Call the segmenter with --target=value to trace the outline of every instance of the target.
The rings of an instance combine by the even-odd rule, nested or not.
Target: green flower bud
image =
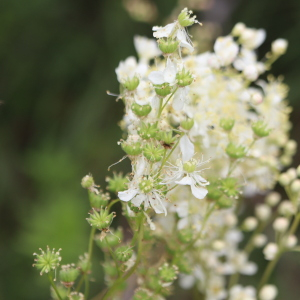
[[[149,139],[155,137],[158,131],[157,124],[150,124],[142,123],[140,127],[139,129],[138,127],[138,134],[144,139]]]
[[[140,105],[136,103],[133,103],[131,107],[132,111],[138,116],[143,117],[141,116],[146,116],[150,113],[152,109],[151,105]]]
[[[234,204],[234,200],[231,198],[227,198],[229,197],[222,196],[222,197],[218,199],[216,203],[217,203],[218,206],[222,209],[224,209],[232,207]]]
[[[108,193],[103,193],[101,189],[99,192],[99,194],[95,194],[95,193],[89,190],[88,189],[88,194],[91,207],[96,209],[100,209],[102,207],[106,207],[108,202],[110,199],[110,197]]]
[[[162,282],[167,283],[171,283],[175,280],[177,279],[178,267],[174,265],[171,266],[167,263],[166,263],[161,267],[159,269],[159,277]]]
[[[33,267],[36,267],[39,271],[40,269],[40,275],[43,275],[43,273],[48,273],[52,270],[55,270],[59,265],[60,260],[61,262],[61,258],[60,253],[61,249],[57,249],[59,250],[55,252],[54,247],[52,251],[50,249],[48,245],[46,251],[43,251],[40,247],[41,254],[34,253],[33,255],[37,257],[34,259],[35,263],[34,262]]]
[[[220,123],[219,122],[220,127],[227,131],[231,131],[235,123],[235,120],[230,118],[221,118]]]
[[[60,284],[56,284],[56,289],[58,290],[59,294],[63,300],[69,299],[67,298],[68,296],[68,291],[64,286]],[[60,300],[57,295],[56,291],[54,290],[52,286],[51,285],[50,290],[51,299],[56,300]]]
[[[138,288],[137,290],[136,288],[133,298],[133,300],[152,300],[153,298],[153,293],[147,289],[143,288]]]
[[[170,39],[159,39],[158,42],[158,46],[161,51],[166,54],[169,54],[174,52],[178,49],[179,41],[177,40],[172,39],[168,38]]]
[[[219,189],[228,197],[237,199],[240,193],[238,182],[236,178],[229,177],[221,180],[220,183]]]
[[[186,244],[191,242],[193,238],[194,234],[193,230],[190,228],[186,228],[184,229],[183,229],[179,231],[178,232],[178,238],[180,241],[181,242]]]
[[[230,142],[226,148],[226,153],[227,153],[229,157],[237,159],[240,158],[244,157],[246,155],[246,151],[245,147],[236,145]]]
[[[188,172],[186,173],[191,173],[195,171],[197,166],[197,161],[194,159],[192,159],[188,161],[183,164],[183,167],[184,171]]]
[[[88,189],[94,186],[94,181],[92,176],[91,175],[87,175],[83,177],[81,183],[82,187]]]
[[[212,200],[218,200],[222,195],[222,193],[220,189],[219,190],[219,185],[216,183],[210,183],[210,185],[206,186],[206,188],[208,191],[207,197]]]
[[[185,7],[181,12],[178,17],[178,20],[181,26],[184,27],[190,26],[197,22],[195,19],[196,19],[196,16],[191,17],[192,11],[188,11],[187,7],[186,9]]]
[[[162,132],[158,132],[157,136],[156,134],[156,139],[163,142],[165,144],[170,146],[173,145],[177,138],[175,135],[173,138],[173,132],[171,131],[160,131]]]
[[[69,296],[69,300],[84,300],[84,295],[82,293],[78,292],[74,291],[76,292],[71,292]]]
[[[114,263],[110,261],[105,261],[104,265],[103,263],[104,273],[107,275],[111,277],[116,277],[118,275],[118,271],[117,268],[116,268]]]
[[[140,82],[138,77],[134,76],[133,78],[128,78],[123,84],[123,85],[127,90],[132,91],[134,90],[138,87],[139,83]]]
[[[152,162],[157,162],[161,160],[163,157],[165,149],[160,145],[155,146],[153,143],[149,143],[144,147],[143,154],[146,158]]]
[[[189,71],[187,71],[184,69],[182,69],[182,70],[178,72],[176,76],[177,80],[179,86],[183,87],[189,85],[193,82],[194,79],[192,75]]]
[[[190,119],[187,119],[181,122],[181,124],[180,124],[182,128],[186,130],[190,130],[194,125],[194,120],[189,118]]]
[[[71,264],[73,265],[68,264],[69,265],[62,265],[59,274],[60,280],[63,285],[67,288],[71,287],[74,285],[75,281],[79,275],[80,273],[80,272],[77,268],[76,269],[74,264]]]
[[[113,218],[117,215],[113,211],[110,215],[107,209],[101,209],[99,213],[94,209],[93,208],[93,213],[90,213],[90,217],[86,219],[91,226],[97,229],[101,230],[109,228],[109,226],[111,225]]]
[[[101,234],[96,236],[95,239],[96,244],[102,249],[106,249],[109,247],[114,247],[118,245],[121,241],[123,238],[123,234],[121,229],[119,227],[118,229],[114,231],[113,230],[109,230],[113,232],[109,233],[108,233],[104,239],[102,238]]]
[[[83,256],[79,256],[79,262],[77,264],[78,268],[84,273],[90,273],[91,267],[91,261],[90,263],[88,253],[84,253],[84,255]]]
[[[123,191],[127,189],[128,178],[122,175],[122,173],[118,174],[114,173],[113,176],[113,178],[107,177],[106,180],[108,183],[107,189],[111,192],[116,193],[120,192],[118,191]]]
[[[147,193],[148,193],[152,190],[154,186],[153,184],[153,180],[151,178],[149,179],[143,180],[139,183],[139,187],[142,192],[146,194]]]
[[[159,85],[154,85],[156,94],[160,96],[164,97],[168,95],[172,92],[172,88],[168,83],[164,83]]]
[[[148,288],[154,291],[160,291],[162,287],[161,284],[161,283],[158,277],[153,275],[152,276],[148,276],[148,278],[146,279],[148,279],[146,283]]]
[[[142,153],[143,147],[140,142],[132,143],[134,142],[125,142],[127,141],[123,142],[122,141],[121,146],[125,153],[132,156],[134,156],[138,155]]]
[[[118,260],[124,262],[128,261],[131,257],[133,253],[132,249],[127,246],[120,246],[120,247],[116,249],[115,253]]]
[[[271,131],[271,129],[267,128],[267,124],[265,123],[261,120],[254,122],[251,127],[256,136],[260,137],[264,137],[268,136]]]

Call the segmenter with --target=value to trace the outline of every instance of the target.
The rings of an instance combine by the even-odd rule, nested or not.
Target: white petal
[[[170,61],[168,63],[167,61],[167,66],[164,71],[163,73],[165,82],[167,82],[171,84],[175,82],[176,78],[176,65]]]
[[[178,30],[177,34],[177,38],[180,42],[180,47],[184,47],[188,49],[191,53],[192,52],[194,51],[194,47],[187,41],[187,33],[183,30]]]
[[[180,47],[187,48],[191,54],[194,50],[194,47],[189,43],[185,41],[181,41],[180,43]]]
[[[134,177],[137,178],[142,177],[140,176],[144,175],[146,166],[147,163],[145,158],[143,157],[145,156],[141,156],[141,158],[140,156],[136,162],[135,174]]]
[[[205,179],[201,176],[197,174],[193,174],[193,177],[198,184],[203,185],[204,183],[204,185],[208,184],[207,180]]]
[[[257,266],[254,262],[250,262],[246,263],[240,271],[241,274],[246,275],[250,275],[248,276],[254,275],[257,271],[258,267]]]
[[[180,140],[180,149],[182,153],[182,158],[183,162],[190,160],[193,157],[194,153],[194,145],[190,140],[187,135],[184,135]]]
[[[190,185],[194,182],[192,180],[189,176],[185,176],[187,177],[183,177],[180,181],[175,181],[176,184],[183,185]]]
[[[208,191],[204,188],[200,187],[196,187],[196,185],[194,184],[191,185],[192,194],[198,199],[202,199],[207,195]]]
[[[175,110],[179,111],[180,109],[181,111],[184,105],[184,97],[182,97],[182,88],[179,88],[175,94],[173,99],[172,106]]]
[[[175,25],[175,21],[174,23],[169,24],[164,27],[155,26],[151,29],[154,31],[153,36],[157,38],[168,37],[170,37],[169,36],[173,30]]]
[[[166,208],[164,206],[160,198],[160,195],[158,193],[154,192],[151,197],[150,195],[148,198],[152,207],[156,213],[161,214],[159,213],[164,213],[166,217],[167,213]]]
[[[146,195],[144,194],[140,194],[138,195],[131,200],[131,202],[134,206],[139,207],[140,207],[140,206],[144,201],[146,197]]]
[[[154,71],[149,74],[148,79],[154,84],[163,84],[165,81],[163,72],[159,71]]]
[[[160,98],[159,100],[158,96],[154,96],[151,100],[151,105],[154,109],[158,109],[159,108],[159,104]]]
[[[126,201],[126,202],[130,200],[134,197],[135,197],[138,192],[138,190],[136,189],[129,189],[124,191],[118,192],[118,196],[122,201]]]

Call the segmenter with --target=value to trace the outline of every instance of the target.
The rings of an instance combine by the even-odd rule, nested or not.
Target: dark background
[[[122,118],[123,107],[121,102],[116,103],[115,98],[106,95],[106,90],[118,93],[118,85],[114,70],[120,61],[135,53],[132,37],[136,34],[152,37],[152,25],[165,25],[172,12],[176,15],[183,7],[198,8],[198,19],[204,23],[202,38],[199,42],[199,49],[204,49],[211,44],[210,36],[229,33],[235,23],[241,21],[250,27],[267,29],[267,38],[259,53],[261,56],[269,50],[272,41],[280,37],[289,40],[288,52],[274,64],[273,73],[277,75],[284,74],[286,83],[290,86],[289,100],[294,109],[291,117],[293,123],[292,138],[299,140],[300,118],[299,112],[300,84],[300,1],[291,0],[212,1],[208,0],[150,1],[151,9],[146,9],[147,22],[141,22],[141,0],[29,0],[25,1],[11,0],[1,0],[0,5],[0,133],[1,140],[0,155],[0,220],[1,224],[0,243],[0,299],[40,300],[50,298],[47,278],[39,276],[38,271],[31,267],[33,260],[32,253],[47,246],[62,248],[63,264],[77,262],[78,256],[87,250],[89,226],[85,220],[89,208],[85,191],[80,186],[80,179],[90,171],[98,183],[104,188],[108,165],[117,161],[124,155],[116,143],[122,135],[117,123]],[[299,294],[300,258],[298,254],[285,255],[278,265],[277,272],[272,279],[281,290],[280,299],[297,300]],[[128,171],[130,165],[124,161],[114,169]],[[101,252],[97,249],[95,263],[100,265]],[[102,272],[100,267],[94,278],[101,280]],[[92,293],[98,290],[100,285],[92,284]],[[295,157],[294,165],[300,164],[299,154]]]

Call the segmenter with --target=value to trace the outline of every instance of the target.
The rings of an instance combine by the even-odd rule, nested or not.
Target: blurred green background
[[[1,139],[0,158],[1,177],[0,184],[1,225],[0,246],[1,259],[0,299],[42,300],[50,298],[47,277],[40,277],[37,271],[32,268],[33,258],[32,253],[47,246],[62,248],[63,264],[77,262],[78,256],[87,250],[89,226],[85,220],[89,208],[85,191],[80,186],[80,179],[90,171],[98,184],[105,188],[105,176],[109,175],[106,168],[124,155],[116,143],[122,135],[117,123],[122,118],[123,107],[121,102],[116,103],[115,98],[106,95],[106,91],[119,92],[114,70],[120,61],[135,53],[132,37],[136,34],[152,37],[152,25],[166,24],[168,18],[186,6],[197,11],[198,18],[205,25],[193,34],[200,37],[199,49],[205,50],[212,42],[210,38],[220,34],[227,35],[235,23],[242,20],[247,26],[267,29],[267,39],[260,51],[261,55],[268,51],[271,42],[279,37],[290,40],[287,54],[276,62],[272,72],[276,75],[284,74],[290,89],[290,102],[294,109],[292,116],[293,128],[292,137],[299,140],[300,118],[299,110],[300,86],[300,2],[293,0],[254,0],[250,1],[218,0],[170,0],[166,1],[126,0],[1,0],[0,5],[0,132]],[[290,255],[282,259],[273,278],[281,290],[280,299],[299,300],[300,255]],[[113,169],[129,171],[129,163],[124,161]],[[99,290],[99,285],[92,283],[92,294]],[[299,165],[300,158],[299,153],[295,158],[294,165]],[[96,254],[96,265],[101,255],[100,249]],[[97,280],[104,276],[99,272],[94,274]],[[285,279],[281,274],[285,271]]]

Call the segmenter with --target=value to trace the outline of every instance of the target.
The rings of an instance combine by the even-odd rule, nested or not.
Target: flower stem
[[[54,290],[59,300],[62,300],[62,297],[61,297],[57,288],[50,273],[48,273],[48,278],[50,282],[50,283]]]
[[[118,261],[113,251],[108,242],[107,238],[105,236],[106,244],[107,242],[107,247],[109,251],[109,252],[113,259],[115,263],[118,275],[119,278],[120,276],[120,272],[119,268]]]
[[[91,260],[93,249],[93,242],[96,229],[97,228],[92,227],[89,240],[88,253],[88,260],[87,265],[89,266],[91,264]],[[85,299],[88,299],[89,289],[89,285],[88,274],[86,274],[84,275],[85,279],[85,291],[84,295]]]
[[[107,207],[108,212],[110,208],[116,203],[120,201],[120,199],[114,199],[116,200],[112,200]]]

